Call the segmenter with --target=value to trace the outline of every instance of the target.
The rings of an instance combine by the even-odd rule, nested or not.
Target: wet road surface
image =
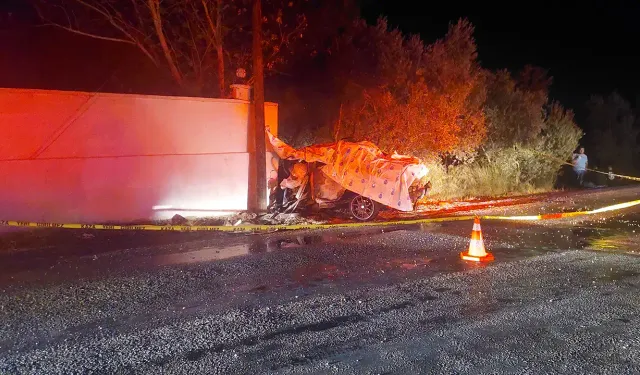
[[[640,373],[640,327],[638,319],[640,274],[640,208],[631,209],[587,218],[536,223],[482,222],[485,243],[497,260],[487,265],[463,263],[458,254],[467,249],[472,223],[458,222],[353,230],[330,230],[259,235],[228,235],[211,233],[43,231],[3,239],[0,257],[0,373],[145,373],[208,374],[253,373],[295,374],[306,373],[616,373]],[[494,214],[519,213],[601,206],[638,198],[640,189],[621,189],[564,195],[545,202],[481,211]]]

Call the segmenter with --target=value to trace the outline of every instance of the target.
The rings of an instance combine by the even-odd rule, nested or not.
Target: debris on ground
[[[156,221],[152,224],[164,226],[167,225],[207,226],[229,226],[252,225],[291,225],[320,224],[327,223],[328,220],[322,218],[323,215],[312,215],[304,216],[298,213],[286,214],[269,214],[259,215],[254,213],[244,212],[236,212],[225,216],[194,218],[185,218],[179,215],[175,215],[171,220],[162,220]]]
[[[527,204],[536,202],[542,199],[555,200],[565,196],[568,192],[557,191],[553,192],[518,196],[508,196],[500,198],[470,198],[463,200],[457,200],[445,201],[433,199],[423,199],[419,201],[414,212],[403,212],[395,210],[383,210],[380,214],[380,219],[384,221],[392,220],[413,219],[438,215],[450,214]],[[226,216],[203,218],[191,218],[184,224],[174,224],[167,221],[160,221],[153,224],[160,225],[222,226],[255,225],[293,225],[316,224],[337,224],[352,221],[347,210],[334,209],[332,210],[322,210],[299,213],[286,213],[260,215],[244,212],[231,213]],[[575,210],[575,202],[570,202],[570,209]]]
[[[182,216],[178,214],[177,214],[172,217],[171,222],[172,225],[185,225],[188,221],[187,219]]]
[[[260,224],[281,225],[293,225],[316,224],[326,224],[328,220],[324,220],[318,215],[304,216],[298,213],[290,213],[284,214],[284,213],[272,215],[272,214],[265,215],[260,218]]]

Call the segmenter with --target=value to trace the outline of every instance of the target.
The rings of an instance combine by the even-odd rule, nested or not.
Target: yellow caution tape
[[[606,172],[589,168],[586,168],[586,170],[597,173],[609,176],[613,176],[634,181],[640,181],[639,177],[628,176],[626,175],[616,174],[612,172]],[[534,150],[534,152],[545,157],[549,159],[554,160],[559,163],[570,166],[575,166],[573,164],[546,153]]]
[[[46,228],[83,229],[90,230],[126,230],[149,231],[167,231],[190,232],[210,231],[219,232],[259,232],[279,230],[302,230],[321,229],[388,226],[409,225],[443,222],[472,220],[478,216],[471,215],[453,216],[434,218],[425,218],[409,220],[401,220],[382,222],[356,222],[332,224],[306,224],[284,225],[253,225],[221,226],[153,225],[117,225],[95,224],[73,224],[43,223],[19,221],[0,221],[0,226]],[[487,220],[530,221],[549,220],[580,216],[609,212],[640,205],[640,199],[608,206],[588,211],[578,211],[572,212],[517,216],[499,216],[491,215],[479,216],[481,219]]]
[[[503,220],[526,221],[549,220],[595,214],[606,212],[615,211],[635,206],[640,204],[640,200],[631,201],[608,206],[588,211],[578,211],[563,213],[556,213],[525,216],[483,216],[482,219],[493,220]]]
[[[45,228],[82,229],[91,230],[134,230],[157,231],[178,231],[182,232],[203,231],[232,232],[244,232],[251,231],[255,232],[279,230],[300,230],[357,227],[371,227],[395,225],[404,225],[435,222],[472,220],[475,216],[452,216],[452,217],[406,220],[379,222],[354,222],[334,224],[305,224],[283,225],[255,225],[217,226],[159,225],[116,225],[94,224],[79,224],[43,223],[19,221],[0,221],[0,226],[22,227]]]
[[[613,176],[634,181],[640,181],[640,178],[636,177],[618,174],[616,174],[612,172],[606,172],[598,170],[587,168],[586,169],[586,170],[597,173],[609,176]],[[573,164],[566,162],[563,163],[570,166],[573,166]]]

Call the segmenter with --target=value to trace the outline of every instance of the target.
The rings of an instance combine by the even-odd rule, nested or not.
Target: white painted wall
[[[236,211],[247,209],[250,176],[249,103],[245,101],[231,100],[30,90],[0,89],[0,220],[63,222],[97,222],[168,218],[177,212],[189,216],[208,216],[222,210]],[[267,124],[277,132],[277,104],[267,103],[265,107]],[[269,162],[268,175],[274,173]]]

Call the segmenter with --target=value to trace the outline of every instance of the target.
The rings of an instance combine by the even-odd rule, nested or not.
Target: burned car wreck
[[[406,212],[415,210],[416,203],[430,190],[431,184],[428,178],[428,169],[418,158],[399,155],[387,155],[371,142],[357,142],[341,141],[334,143],[308,146],[300,149],[295,149],[267,132],[271,145],[281,160],[277,182],[272,183],[270,211],[274,213],[290,213],[311,208],[320,209],[328,208],[347,209],[351,216],[360,221],[367,221],[375,219],[381,209],[393,209]]]

